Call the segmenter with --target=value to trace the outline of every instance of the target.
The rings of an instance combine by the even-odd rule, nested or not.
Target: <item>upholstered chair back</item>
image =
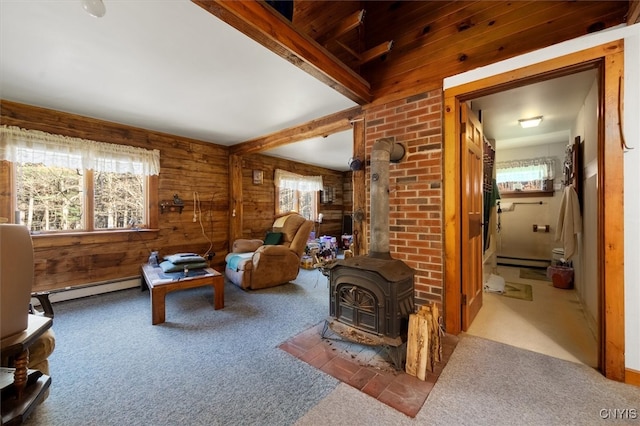
[[[34,256],[32,242],[28,227],[14,224],[0,224],[0,338],[4,338],[22,332],[27,328],[29,307],[34,276]]]

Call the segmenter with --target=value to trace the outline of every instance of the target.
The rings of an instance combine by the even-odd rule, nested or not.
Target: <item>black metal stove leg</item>
[[[321,337],[324,338],[326,334],[329,327],[329,323],[328,320],[325,320],[324,322],[323,329],[321,333]]]
[[[395,366],[396,370],[404,370],[404,365],[406,358],[406,343],[404,343],[400,346],[393,346],[385,345],[383,346],[388,355]]]

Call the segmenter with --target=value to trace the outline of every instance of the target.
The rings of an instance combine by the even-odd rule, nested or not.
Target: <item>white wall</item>
[[[574,264],[576,290],[585,310],[588,321],[588,325],[594,335],[598,336],[598,302],[599,298],[597,272],[597,258],[598,254],[597,239],[598,208],[597,201],[598,166],[597,162],[598,138],[597,124],[598,112],[598,81],[594,78],[593,84],[584,101],[571,131],[571,139],[575,140],[575,136],[580,136],[583,148],[582,157],[582,170],[583,174],[582,187],[582,221],[583,227],[578,239],[578,252]]]
[[[624,116],[624,132],[627,144],[635,149],[628,151],[625,155],[624,163],[625,171],[625,199],[624,203],[625,255],[624,263],[625,281],[625,344],[626,348],[625,359],[626,368],[640,371],[640,299],[640,248],[638,244],[640,239],[640,177],[640,99],[640,24],[629,26],[621,26],[605,31],[581,37],[543,49],[444,79],[443,87],[446,89],[562,56],[624,38],[625,47]]]
[[[496,247],[498,256],[503,256],[527,259],[541,259],[551,261],[551,252],[553,248],[562,246],[562,244],[555,241],[555,234],[560,202],[562,194],[561,190],[556,190],[552,197],[529,197],[523,198],[515,197],[511,198],[502,194],[501,205],[506,206],[511,205],[511,208],[504,208],[500,216],[501,230],[496,236]],[[565,154],[565,147],[570,143],[568,139],[565,143],[545,144],[512,149],[496,149],[495,163],[506,161],[523,160],[544,157],[555,157],[555,171],[554,184],[562,184],[562,166]],[[550,232],[533,232],[533,224],[550,226]]]

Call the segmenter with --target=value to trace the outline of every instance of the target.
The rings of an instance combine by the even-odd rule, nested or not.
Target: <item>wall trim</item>
[[[638,371],[631,369],[627,368],[625,371],[625,383],[628,384],[638,386],[640,387],[640,371]]]
[[[468,99],[527,84],[543,78],[565,75],[596,66],[601,68],[600,108],[602,112],[598,158],[603,171],[600,184],[598,207],[599,279],[600,287],[599,370],[608,378],[624,382],[625,372],[624,272],[619,260],[624,258],[624,233],[621,225],[625,220],[621,209],[624,180],[622,174],[623,161],[617,117],[619,89],[618,84],[624,73],[624,40],[618,40],[606,44],[567,54],[539,63],[525,65],[515,70],[507,71],[444,90],[444,164],[443,185],[445,189],[443,204],[445,223],[445,253],[446,265],[450,265],[445,271],[445,325],[448,333],[457,334],[463,331],[462,317],[461,274],[458,267],[450,267],[462,264],[461,235],[457,201],[461,198],[459,130],[460,103]],[[603,201],[606,192],[607,204]]]

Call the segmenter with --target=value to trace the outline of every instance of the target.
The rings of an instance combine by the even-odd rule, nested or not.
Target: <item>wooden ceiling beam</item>
[[[293,127],[235,145],[230,147],[230,153],[233,155],[244,155],[262,152],[282,146],[320,136],[325,136],[342,131],[350,129],[354,120],[360,117],[362,113],[361,108],[358,106],[308,122],[298,126]]]
[[[344,50],[356,59],[358,59],[358,62],[361,58],[361,56],[360,54],[349,47],[342,42],[336,40],[336,44],[338,45]]]
[[[332,27],[323,34],[319,36],[316,40],[319,43],[324,45],[328,41],[336,39],[361,25],[362,25],[365,13],[364,8],[350,15],[341,21],[339,21]]]
[[[291,23],[279,14],[265,2],[259,1],[191,0],[196,4],[301,69],[360,105],[368,104],[372,99],[370,84],[354,71],[341,62],[317,42],[308,36],[297,31]]]
[[[393,41],[388,41],[382,43],[379,45],[364,52],[360,55],[360,64],[362,65],[387,53],[392,49],[393,45]]]
[[[640,22],[640,1],[638,0],[630,0],[629,5],[629,11],[627,17],[627,25],[632,25]]]

